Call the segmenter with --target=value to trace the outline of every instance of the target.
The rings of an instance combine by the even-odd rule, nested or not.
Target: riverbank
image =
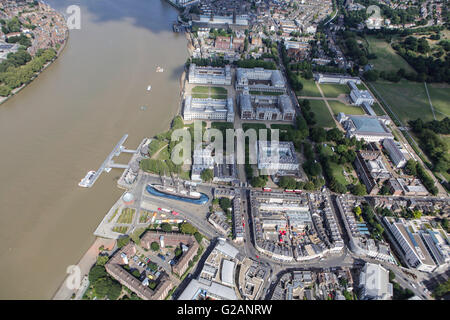
[[[28,82],[17,88],[11,91],[11,94],[6,97],[1,97],[0,100],[0,105],[1,105],[10,99],[15,96],[30,84],[36,80],[39,76],[42,73],[51,65],[52,65],[55,60],[60,56],[65,48],[69,38],[69,30],[66,30],[66,32],[63,44],[60,47],[56,52],[56,54],[54,58],[43,66],[41,70],[37,72],[35,76]]]

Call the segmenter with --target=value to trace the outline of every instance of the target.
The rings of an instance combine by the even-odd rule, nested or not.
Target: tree
[[[90,269],[88,277],[90,283],[93,283],[97,281],[98,279],[103,278],[107,276],[107,273],[104,267],[105,266],[95,265]]]
[[[422,215],[422,212],[419,210],[415,210],[414,212],[413,210],[413,215],[414,219],[420,219]]]
[[[194,238],[195,237],[197,242],[200,243],[201,243],[201,242],[203,238],[203,237],[199,232],[195,232],[194,234]]]
[[[112,300],[117,300],[119,297],[122,291],[122,287],[120,283],[114,280],[113,279],[110,283],[109,289],[107,294],[109,299]]]
[[[160,247],[158,243],[154,241],[154,242],[151,243],[150,248],[154,251],[159,251]]]
[[[312,127],[310,131],[310,136],[313,141],[317,143],[321,143],[325,141],[326,141],[327,134],[326,130],[321,127]]]
[[[308,160],[303,164],[303,168],[305,172],[306,173],[310,176],[317,176],[321,174],[322,173],[322,169],[320,164],[317,162],[313,160]]]
[[[109,259],[109,257],[105,255],[99,255],[97,258],[97,260],[96,265],[100,266],[104,266],[108,261]]]
[[[178,257],[182,254],[182,249],[179,247],[177,247],[174,252],[175,256]]]
[[[231,200],[227,198],[224,197],[219,199],[219,204],[223,211],[226,212],[228,211],[228,208],[231,208]]]
[[[352,194],[359,196],[362,196],[367,194],[366,189],[362,184],[356,184],[358,185],[353,185],[351,189]]]
[[[183,223],[182,223],[180,227],[180,231],[184,234],[190,234],[192,235],[199,231],[192,225],[189,223],[185,222]]]
[[[171,232],[172,230],[172,226],[168,223],[162,223],[160,226],[161,229],[165,232]]]
[[[279,185],[281,188],[290,189],[295,189],[296,187],[296,182],[294,178],[292,177],[284,176],[282,177],[281,177],[279,181]]]
[[[130,237],[127,235],[120,237],[117,241],[117,247],[120,248],[121,248],[127,245],[130,241]]]
[[[200,176],[202,180],[208,182],[213,180],[214,176],[213,171],[210,169],[205,169],[201,172]]]
[[[409,159],[406,163],[406,164],[404,169],[407,174],[415,176],[417,175],[417,171],[416,168],[417,164],[413,159]]]
[[[251,181],[251,185],[254,187],[258,188],[259,187],[265,187],[265,186],[267,182],[265,179],[259,176],[257,177],[253,177]]]
[[[354,211],[354,213],[358,216],[360,216],[362,212],[361,208],[358,206],[356,207],[355,207],[353,211]]]

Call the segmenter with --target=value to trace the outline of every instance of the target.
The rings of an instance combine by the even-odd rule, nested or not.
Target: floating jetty
[[[123,144],[128,137],[128,134],[125,134],[120,140],[105,160],[101,165],[97,171],[89,171],[86,176],[82,179],[78,185],[81,187],[90,188],[96,181],[100,175],[104,171],[109,172],[112,168],[127,169],[129,165],[122,164],[118,164],[114,163],[113,159],[115,156],[119,156],[122,152],[127,153],[135,154],[138,150],[130,150],[123,147]]]

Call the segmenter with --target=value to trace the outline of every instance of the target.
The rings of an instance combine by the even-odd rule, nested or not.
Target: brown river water
[[[0,299],[50,299],[65,277],[67,266],[76,264],[94,240],[93,232],[108,210],[122,193],[115,184],[122,171],[118,169],[102,174],[93,187],[88,189],[78,187],[78,183],[88,170],[96,170],[124,134],[130,134],[125,146],[132,149],[143,139],[166,129],[179,108],[180,80],[185,60],[188,56],[185,35],[172,32],[171,26],[177,15],[177,11],[163,0],[82,0],[75,3],[81,6],[81,30],[71,30],[67,45],[59,58],[33,82],[14,97],[0,106]],[[51,0],[50,5],[62,12],[75,2],[65,0]],[[115,160],[119,163],[126,163],[131,157],[124,155]],[[156,73],[156,66],[164,67],[164,73]],[[152,86],[151,92],[145,91],[148,85]]]

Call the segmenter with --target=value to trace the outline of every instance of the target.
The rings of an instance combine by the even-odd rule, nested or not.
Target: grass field
[[[311,80],[307,80],[299,76],[299,79],[303,85],[303,89],[299,92],[297,92],[295,93],[299,96],[306,96],[317,97],[321,97],[320,91],[319,90],[316,85],[314,80],[310,79]]]
[[[330,166],[332,170],[334,178],[340,183],[344,185],[344,186],[348,184],[348,182],[344,175],[343,174],[343,169],[340,165],[333,162],[330,162]]]
[[[379,116],[384,115],[386,114],[381,107],[376,101],[372,106],[372,108],[377,115]]]
[[[328,102],[334,113],[336,115],[341,112],[352,115],[364,115],[365,113],[366,112],[362,109],[363,108],[358,106],[346,105],[338,101],[328,101]]]
[[[443,118],[447,116],[450,117],[450,85],[446,84],[427,84],[428,89],[433,106],[434,107],[437,119]]]
[[[323,127],[328,128],[332,128],[336,127],[336,126],[335,122],[326,105],[324,101],[320,100],[309,100],[310,102],[311,109],[315,114],[316,119],[317,121],[317,125]]]
[[[135,209],[129,208],[124,208],[121,213],[121,214],[118,219],[117,222],[118,223],[130,224],[133,220],[134,212],[135,214]]]
[[[191,91],[193,99],[194,98],[206,98],[210,97],[214,99],[226,99],[227,97],[227,89],[220,87],[197,86],[196,86]]]
[[[271,135],[271,131],[265,124],[261,123],[243,123],[242,126],[242,128],[245,134],[248,129],[254,129],[256,132],[257,137],[259,140],[260,134],[259,130],[262,129],[267,129],[267,134],[266,138],[269,139],[270,139]]]
[[[286,131],[291,129],[295,129],[293,128],[295,127],[289,124],[272,124],[270,125],[271,129],[278,129],[282,131]]]
[[[335,98],[337,97],[341,94],[349,94],[350,92],[350,88],[345,84],[346,85],[332,84],[320,84],[320,87],[325,97]]]
[[[389,105],[404,124],[408,121],[420,118],[425,121],[430,121],[434,119],[429,103],[425,88],[423,83],[419,83],[403,80],[397,83],[378,81],[373,84],[377,91]],[[436,85],[428,85],[431,100],[436,112],[436,118],[439,120],[450,114],[450,91],[448,87]]]
[[[377,59],[369,60],[369,63],[373,64],[375,69],[379,71],[397,71],[401,68],[405,69],[406,72],[411,73],[415,73],[414,69],[400,56],[396,53],[394,49],[383,39],[378,39],[374,36],[367,36],[366,39],[368,43],[370,53],[374,53],[377,57]]]

